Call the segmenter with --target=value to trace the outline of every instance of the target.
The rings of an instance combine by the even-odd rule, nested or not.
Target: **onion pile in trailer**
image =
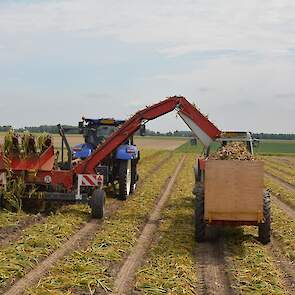
[[[222,160],[254,160],[254,156],[248,151],[245,143],[237,142],[231,142],[226,145],[221,147],[214,153],[210,154],[209,159]]]

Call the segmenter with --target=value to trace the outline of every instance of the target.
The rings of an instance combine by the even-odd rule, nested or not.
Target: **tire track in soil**
[[[279,242],[277,241],[275,236],[272,236],[272,240],[271,244],[267,246],[269,251],[273,257],[274,258],[274,262],[278,269],[280,269],[281,273],[282,273],[283,277],[284,284],[290,293],[291,294],[295,294],[295,267],[294,263],[293,263],[285,257],[285,255],[281,252]],[[295,210],[291,207],[276,197],[272,195],[271,194],[271,199],[274,204],[275,204],[288,215],[291,219],[295,219]]]
[[[265,175],[266,175],[272,179],[277,182],[285,188],[291,190],[295,191],[295,185],[293,185],[280,178],[277,176],[270,174],[272,173],[266,172],[265,171]]]
[[[13,226],[4,227],[0,229],[0,247],[3,247],[19,239],[25,229],[37,223],[42,223],[46,221],[46,217],[40,214],[38,214],[33,216],[29,216],[20,221],[17,225]]]
[[[273,257],[274,258],[274,262],[277,267],[282,272],[284,284],[290,293],[291,294],[295,294],[295,267],[293,263],[285,257],[285,255],[281,252],[279,242],[277,241],[275,236],[272,236],[272,243],[268,246],[268,250]],[[291,219],[295,219],[295,210],[290,206],[275,196],[271,194],[271,201],[287,214]],[[295,187],[281,179],[269,173],[265,172],[266,175],[272,179],[277,183],[290,190],[295,191]]]
[[[228,267],[227,266],[224,241],[222,236],[220,234],[220,228],[213,226],[209,226],[207,232],[208,236],[206,242],[198,243],[197,246],[196,253],[195,251],[197,265],[196,268],[198,270],[200,283],[199,286],[200,295],[233,295],[235,294],[231,286],[231,281],[229,273],[227,271]]]
[[[287,289],[290,295],[295,293],[295,268],[294,264],[285,257],[281,251],[280,248],[279,244],[273,236],[273,238],[271,244],[267,246],[268,250],[272,256],[273,257],[273,261],[276,266],[280,271],[283,277],[282,277],[284,285]]]
[[[2,291],[4,295],[18,295],[23,294],[26,289],[31,286],[37,283],[42,277],[46,275],[49,270],[54,267],[57,262],[66,256],[69,255],[77,249],[86,249],[94,238],[97,231],[103,222],[103,220],[96,221],[92,219],[84,225],[73,235],[57,250],[44,260],[39,263],[30,271],[22,278],[18,280],[11,286],[3,289]],[[169,152],[167,156],[158,163],[158,164],[151,168],[147,174],[147,179],[153,174],[159,170],[163,164],[171,159],[173,152]],[[112,214],[118,210],[122,205],[123,207],[124,202],[115,202],[106,208],[105,217],[103,218],[108,218]],[[145,180],[139,180],[138,185],[142,186]]]
[[[128,294],[132,291],[133,287],[133,283],[136,271],[140,267],[144,261],[145,256],[149,249],[154,237],[154,234],[159,226],[159,222],[161,218],[161,212],[165,205],[168,199],[176,179],[183,165],[185,159],[184,155],[176,168],[176,169],[173,175],[170,179],[165,189],[161,195],[154,209],[150,215],[148,220],[141,233],[138,239],[137,243],[132,251],[126,259],[119,271],[115,280],[114,287],[112,294],[117,295]]]

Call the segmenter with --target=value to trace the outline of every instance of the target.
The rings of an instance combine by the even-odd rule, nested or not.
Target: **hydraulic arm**
[[[120,145],[123,143],[144,124],[149,121],[161,116],[174,110],[176,110],[180,116],[191,130],[207,148],[210,143],[221,135],[221,131],[211,122],[194,106],[187,101],[184,97],[174,96],[139,111],[129,119],[97,148],[90,157],[82,161],[75,167],[73,169],[76,174],[83,173],[95,173],[95,167],[100,163]]]

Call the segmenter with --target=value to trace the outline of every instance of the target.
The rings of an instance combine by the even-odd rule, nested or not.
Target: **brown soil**
[[[0,247],[2,247],[12,242],[17,240],[22,234],[25,229],[34,224],[43,222],[47,219],[46,218],[39,214],[38,214],[34,216],[29,216],[22,220],[17,224],[14,226],[4,227],[0,229]]]
[[[274,258],[274,262],[279,270],[280,270],[283,276],[282,278],[284,283],[284,285],[288,290],[290,295],[291,294],[295,294],[295,268],[294,264],[287,259],[282,253],[279,246],[278,242],[274,239],[273,239],[271,244],[268,246],[268,249]]]
[[[151,244],[153,239],[153,236],[158,226],[161,216],[161,211],[165,205],[167,201],[174,183],[179,172],[183,164],[185,157],[183,157],[176,169],[174,174],[171,178],[159,200],[149,218],[147,223],[144,228],[138,240],[137,244],[128,257],[125,261],[117,275],[114,285],[114,290],[112,294],[127,294],[131,291],[132,287],[132,282],[134,278],[135,273],[138,268],[143,263],[144,259],[143,259]]]
[[[173,150],[187,141],[187,139],[177,138],[170,138],[164,139],[166,138],[148,137],[135,137],[135,142],[138,146],[140,148],[146,148],[163,150]],[[82,135],[77,134],[69,134],[71,135],[67,135],[68,143],[69,141],[70,146],[74,146],[78,144],[83,142],[83,138]],[[55,147],[60,148],[61,146],[61,139],[59,135],[54,134],[52,136],[54,144]],[[5,134],[0,134],[0,144],[3,144]]]
[[[135,140],[135,144],[140,148],[154,149],[161,150],[174,150],[178,147],[187,142],[187,139],[173,139],[153,138],[150,137],[146,138],[137,138],[136,136]]]
[[[222,238],[219,234],[218,228],[213,226],[209,226],[207,231],[208,233],[207,241],[202,243],[198,243],[196,251],[197,267],[199,274],[200,288],[199,290],[201,295],[230,295],[234,294],[234,293],[231,287],[230,278],[227,272],[227,265],[225,257],[224,242]]]

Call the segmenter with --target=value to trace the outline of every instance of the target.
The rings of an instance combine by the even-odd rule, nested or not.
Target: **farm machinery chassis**
[[[234,138],[227,139],[227,134],[222,132],[205,116],[193,105],[188,102],[184,97],[174,96],[139,111],[119,127],[87,157],[74,165],[60,166],[55,166],[55,154],[53,145],[49,141],[47,148],[40,155],[36,155],[24,159],[12,153],[8,156],[11,170],[14,176],[23,176],[26,186],[34,186],[45,194],[45,198],[49,200],[88,201],[92,211],[92,216],[96,218],[102,218],[104,213],[105,193],[103,189],[105,178],[103,167],[106,160],[118,147],[126,142],[132,135],[149,121],[175,110],[208,151],[213,141],[219,141],[226,143]],[[204,239],[206,224],[259,225],[259,236],[263,243],[268,243],[270,236],[269,197],[263,197],[263,171],[261,161],[252,161],[251,168],[234,163],[236,173],[231,173],[231,167],[214,167],[215,163],[208,159],[208,153],[198,160],[196,171],[196,180],[197,186],[195,190],[196,196],[196,238],[200,241]],[[244,194],[239,198],[241,190],[245,188],[236,185],[239,181],[239,177],[233,177],[244,171],[247,177],[255,172],[259,179],[254,189],[246,192],[254,195],[250,196]],[[215,185],[214,177],[219,177],[226,171],[225,182],[234,184],[223,190],[222,194],[212,195],[212,189]],[[0,179],[5,179],[7,156],[2,153],[0,157]],[[246,142],[253,152],[252,139],[246,136],[240,136],[238,140]],[[234,206],[224,207],[223,201],[228,197],[229,192]],[[248,211],[244,213],[242,205],[248,204],[249,199],[252,206],[246,206]],[[219,174],[209,177],[212,172],[219,170]],[[208,204],[207,195],[211,196]],[[251,183],[247,183],[247,187],[251,187]],[[214,207],[214,204],[218,204],[219,208]],[[213,210],[210,205],[213,201]],[[214,161],[217,162],[228,162],[226,161]]]

